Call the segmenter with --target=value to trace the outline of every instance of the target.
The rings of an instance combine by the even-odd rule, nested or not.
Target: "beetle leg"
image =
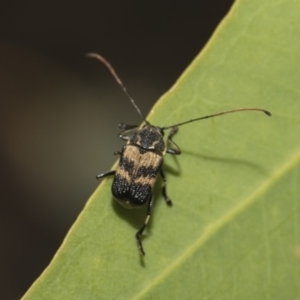
[[[116,151],[112,154],[117,155],[121,155],[123,153],[120,151]]]
[[[96,179],[100,179],[111,175],[113,175],[117,172],[114,170],[113,171],[109,171],[98,175],[97,174]]]
[[[176,149],[171,148],[167,148],[166,154],[167,153],[174,155],[180,155],[181,153],[181,151],[179,147],[172,139],[174,135],[178,132],[178,127],[172,127],[172,128],[168,136],[167,141],[167,142],[172,144],[172,145],[176,147]]]
[[[172,202],[170,198],[167,196],[166,189],[166,178],[164,173],[162,169],[160,170],[160,174],[164,182],[162,189],[162,194],[166,202],[166,203],[168,206],[172,206]]]
[[[118,127],[123,130],[119,135],[119,139],[120,138],[123,140],[127,141],[131,138],[127,135],[126,134],[133,130],[137,129],[140,126],[138,125],[129,125],[124,123],[120,123],[119,122]]]
[[[123,123],[119,123],[118,125],[119,129],[121,129],[125,131],[130,130],[131,130],[135,129],[139,127],[139,125],[130,125]]]
[[[153,201],[153,196],[151,196],[151,197],[148,204],[147,215],[144,223],[142,227],[138,230],[136,234],[136,238],[138,246],[138,249],[141,255],[145,256],[145,253],[142,244],[141,238],[142,234],[148,223],[150,218],[152,209]]]

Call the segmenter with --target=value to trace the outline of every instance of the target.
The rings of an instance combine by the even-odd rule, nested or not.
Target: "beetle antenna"
[[[88,57],[95,58],[101,62],[106,66],[117,82],[121,87],[133,105],[138,113],[142,118],[145,123],[150,124],[146,119],[141,111],[127,90],[127,89],[117,74],[114,69],[108,61],[102,56],[98,54],[94,53],[89,53],[85,55]]]
[[[271,114],[269,111],[259,108],[239,108],[241,109],[236,109],[225,111],[218,113],[198,118],[192,119],[191,120],[176,124],[171,126],[163,127],[161,128],[164,130],[174,127],[180,126],[186,124],[196,121],[204,119],[212,118],[213,117],[220,116],[226,114],[238,112],[245,111],[259,111],[264,113],[269,116],[271,116]]]

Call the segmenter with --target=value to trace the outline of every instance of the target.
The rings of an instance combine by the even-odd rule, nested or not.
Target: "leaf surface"
[[[273,114],[272,119],[259,112],[244,112],[201,121],[182,126],[173,140],[181,147],[182,155],[177,157],[166,155],[165,159],[168,193],[174,204],[171,208],[166,206],[160,193],[161,181],[157,182],[153,215],[144,235],[143,242],[146,253],[144,260],[139,256],[133,235],[145,220],[145,210],[126,210],[113,200],[110,191],[111,179],[104,180],[91,197],[49,266],[33,285],[23,299],[241,299],[300,299],[300,199],[299,195],[300,123],[300,66],[300,1],[244,0],[237,2],[217,30],[210,42],[183,74],[176,84],[157,102],[147,119],[155,125],[165,126],[228,109],[244,107],[260,107],[270,110]]]

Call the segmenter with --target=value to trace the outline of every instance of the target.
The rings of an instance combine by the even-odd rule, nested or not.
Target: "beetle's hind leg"
[[[142,227],[138,230],[136,234],[136,238],[138,246],[138,249],[141,255],[144,256],[145,256],[145,254],[142,243],[141,238],[142,234],[146,227],[149,221],[151,214],[153,202],[153,197],[152,195],[149,201],[147,211],[147,215],[144,223]]]
[[[113,171],[109,171],[98,175],[97,174],[96,179],[100,179],[108,176],[115,175],[116,171],[114,169]]]
[[[162,169],[160,170],[160,174],[162,178],[164,183],[163,184],[162,190],[162,194],[166,202],[166,203],[168,206],[172,206],[172,202],[170,198],[167,196],[166,187],[166,178],[164,173]]]
[[[174,135],[178,132],[178,127],[172,127],[167,139],[167,142],[172,144],[172,145],[177,148],[176,149],[172,148],[167,148],[166,154],[167,153],[175,155],[180,155],[181,153],[181,151],[179,147],[172,139]]]

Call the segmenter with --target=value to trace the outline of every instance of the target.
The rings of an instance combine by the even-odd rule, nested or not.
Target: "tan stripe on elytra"
[[[134,180],[134,182],[135,184],[139,184],[144,185],[148,184],[152,187],[154,186],[156,179],[157,178],[144,177],[140,177]]]
[[[148,168],[150,167],[154,168],[161,164],[162,158],[159,154],[150,151],[143,154],[141,154],[138,147],[134,145],[127,145],[123,154],[125,158],[129,161],[133,161],[134,163],[134,169],[132,177],[129,174],[129,173],[120,166],[119,167],[116,172],[117,173],[115,174],[120,176],[130,183],[132,182],[132,178],[137,171],[142,167]],[[135,183],[139,183],[144,185],[147,184],[154,186],[154,184],[156,180],[156,178],[151,178],[147,177],[141,177],[135,180]]]
[[[130,160],[134,161],[136,166],[142,167],[156,167],[161,162],[162,158],[160,155],[154,152],[150,151],[146,152],[143,154],[140,153],[138,147],[133,145],[128,145],[130,146],[127,146],[124,152],[124,154],[128,160]]]
[[[124,179],[129,183],[132,181],[132,178],[127,171],[123,169],[119,166],[119,167],[116,172],[116,175],[118,175]]]

